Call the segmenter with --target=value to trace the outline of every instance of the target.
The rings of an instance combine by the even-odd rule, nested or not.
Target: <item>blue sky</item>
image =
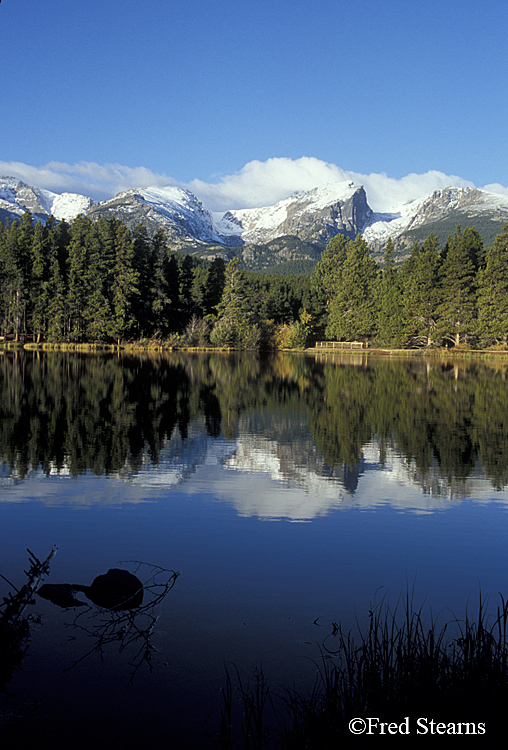
[[[352,175],[366,182],[376,180],[380,191],[396,188],[404,196],[449,184],[488,185],[508,193],[508,42],[508,4],[506,0],[478,3],[467,0],[423,0],[419,4],[400,0],[291,0],[235,0],[186,0],[178,4],[165,0],[64,2],[60,0],[4,0],[0,5],[0,39],[2,82],[0,130],[0,172],[55,191],[74,190],[102,198],[128,187],[168,183],[188,186],[217,208],[262,205],[318,182]]]

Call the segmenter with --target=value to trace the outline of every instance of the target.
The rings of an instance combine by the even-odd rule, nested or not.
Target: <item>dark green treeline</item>
[[[236,258],[226,267],[221,258],[208,262],[170,249],[163,229],[150,238],[145,227],[140,224],[132,232],[120,220],[102,218],[95,223],[80,215],[70,225],[50,218],[44,226],[39,220],[34,226],[32,215],[27,211],[21,219],[12,221],[9,226],[0,224],[0,335],[23,341],[115,343],[155,337],[166,339],[174,334],[175,340],[190,345],[214,344],[252,348],[261,345],[268,335],[260,322],[269,320],[271,325],[289,323],[297,317],[310,286],[308,277],[273,277],[239,271]]]
[[[0,361],[0,459],[4,478],[13,472],[22,479],[33,468],[49,473],[65,468],[75,475],[89,471],[102,474],[137,470],[149,460],[157,465],[165,451],[180,456],[190,433],[217,438],[235,439],[240,424],[278,443],[281,457],[291,456],[295,464],[328,476],[353,479],[361,469],[363,448],[375,438],[379,444],[382,458],[390,448],[404,456],[413,475],[426,487],[439,476],[446,487],[459,494],[464,482],[482,468],[496,489],[508,485],[508,434],[505,417],[508,412],[508,365],[464,364],[422,361],[419,357],[395,361],[377,360],[368,356],[317,358],[294,354],[171,354],[151,357],[123,354],[96,355],[13,351],[4,353]],[[172,450],[167,441],[177,441]]]
[[[403,264],[395,263],[393,243],[389,239],[381,268],[376,264],[362,235],[354,241],[340,234],[331,240],[311,276],[283,277],[242,271],[237,257],[226,264],[219,258],[209,262],[171,250],[162,229],[150,239],[143,224],[131,232],[120,220],[102,218],[95,223],[80,215],[70,226],[51,217],[44,226],[26,211],[21,220],[15,220],[8,226],[0,225],[0,335],[26,341],[117,343],[158,337],[175,344],[226,346],[240,349],[301,348],[319,338],[368,341],[370,345],[398,348],[439,346],[508,347],[508,223],[487,252],[476,228],[459,228],[442,249],[434,235],[415,245]]]
[[[444,248],[440,248],[435,235],[430,235],[422,245],[416,242],[408,258],[399,266],[395,265],[393,243],[388,240],[383,265],[379,270],[361,234],[353,241],[340,235],[332,239],[313,273],[313,288],[322,305],[322,324],[326,338],[341,340],[367,340],[380,346],[393,347],[465,346],[474,347],[506,346],[508,339],[508,223],[495,240],[493,247],[486,252],[481,238],[475,228],[457,229],[454,235],[449,237]]]

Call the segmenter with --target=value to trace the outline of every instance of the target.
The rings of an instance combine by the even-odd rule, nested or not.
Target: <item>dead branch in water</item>
[[[8,593],[0,606],[0,691],[12,678],[12,674],[21,664],[26,648],[26,643],[30,634],[30,615],[23,615],[27,605],[34,603],[34,597],[41,584],[43,577],[49,575],[49,565],[57,550],[56,546],[44,561],[40,561],[28,548],[29,560],[30,564],[28,570],[24,572],[27,577],[27,581],[19,590],[9,581],[2,576],[17,593]]]

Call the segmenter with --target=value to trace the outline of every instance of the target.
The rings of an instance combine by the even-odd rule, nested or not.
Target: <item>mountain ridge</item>
[[[353,238],[362,233],[374,256],[380,256],[390,236],[400,258],[408,254],[414,242],[434,231],[440,241],[446,240],[451,218],[464,226],[476,226],[488,244],[508,219],[508,197],[476,188],[460,188],[451,186],[394,208],[393,212],[377,213],[370,208],[364,187],[350,182],[333,182],[305,191],[300,191],[270,206],[212,212],[190,190],[174,186],[134,188],[122,192],[110,199],[96,203],[91,198],[75,193],[56,193],[26,184],[14,177],[0,177],[0,220],[18,218],[28,209],[36,219],[46,220],[50,215],[70,222],[80,213],[95,221],[102,217],[121,219],[131,230],[139,223],[145,224],[151,236],[162,227],[174,249],[205,257],[223,256],[226,260],[237,254],[247,267],[263,270],[273,265],[294,261],[317,262],[319,255],[334,235],[341,234]],[[270,248],[275,242],[278,248],[274,257],[270,258]]]

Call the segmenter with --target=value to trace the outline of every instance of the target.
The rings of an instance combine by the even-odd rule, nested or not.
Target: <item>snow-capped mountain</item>
[[[400,256],[407,254],[415,240],[420,241],[433,231],[442,244],[459,223],[464,227],[475,225],[488,245],[508,219],[508,196],[491,193],[478,189],[450,187],[400,206],[385,214],[374,213],[370,207],[364,187],[345,182],[330,183],[306,192],[297,193],[270,206],[246,209],[233,209],[223,212],[211,212],[191,191],[173,186],[139,188],[120,193],[112,199],[95,203],[88,197],[71,193],[58,194],[26,184],[13,177],[0,178],[0,219],[20,217],[26,209],[43,220],[52,214],[58,219],[70,221],[82,213],[97,221],[101,216],[119,218],[132,230],[140,223],[145,225],[152,236],[161,227],[174,248],[206,257],[221,254],[228,259],[231,247],[239,248],[242,259],[248,267],[259,269],[288,260],[305,260],[314,263],[333,236],[340,233],[353,238],[361,231],[375,256],[381,254],[390,236]]]
[[[363,232],[365,240],[373,250],[383,248],[389,237],[400,246],[411,246],[416,230],[424,229],[427,236],[431,231],[439,235],[441,225],[449,220],[456,224],[461,223],[463,227],[476,225],[481,234],[480,224],[491,221],[494,225],[493,231],[500,231],[502,224],[508,220],[508,196],[492,193],[478,189],[449,187],[445,189],[435,191],[428,197],[405,204],[391,214],[373,214],[371,223]],[[451,230],[449,226],[443,228],[446,234]]]
[[[219,217],[220,225],[239,235],[244,242],[253,243],[265,243],[282,236],[295,236],[304,241],[326,245],[332,237],[339,233],[354,237],[370,223],[373,213],[367,202],[367,197],[363,186],[355,186],[351,183],[331,183],[306,192],[296,194],[271,206],[257,209],[232,210]]]
[[[283,236],[294,236],[305,242],[314,242],[324,247],[336,233],[344,233],[353,237],[367,226],[372,215],[363,187],[356,187],[347,183],[334,183],[303,193],[298,193],[271,206],[260,208],[211,213],[190,191],[174,187],[149,188],[127,191],[110,200],[94,205],[88,213],[91,218],[113,215],[122,220],[132,229],[139,223],[145,223],[151,232],[162,226],[174,240],[231,246],[265,243]]]
[[[0,177],[0,210],[5,216],[20,217],[28,209],[35,217],[43,219],[48,217],[52,214],[55,218],[71,221],[80,213],[86,213],[94,203],[92,199],[78,194],[68,193],[57,194],[47,190],[30,186],[13,177]]]
[[[94,220],[104,216],[108,218],[113,216],[123,221],[131,230],[140,223],[145,224],[150,234],[154,234],[159,228],[163,228],[172,240],[179,243],[195,242],[224,245],[241,244],[240,239],[227,228],[225,232],[219,222],[192,192],[171,185],[164,187],[151,187],[140,189],[133,189],[120,193],[111,200],[103,201],[93,206],[86,214]]]

